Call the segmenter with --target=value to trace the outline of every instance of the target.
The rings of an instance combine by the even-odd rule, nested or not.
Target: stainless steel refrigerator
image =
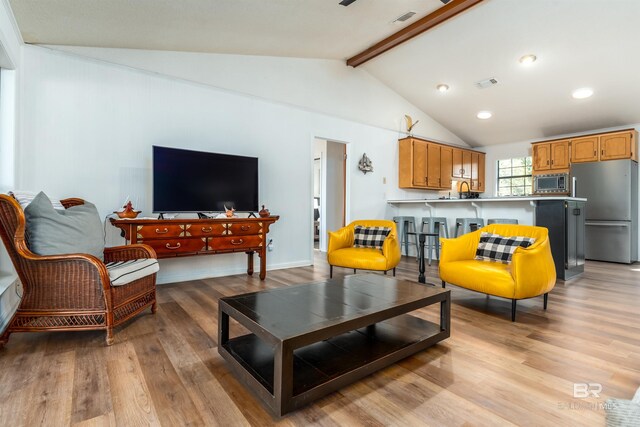
[[[631,160],[613,160],[607,161],[573,164],[571,167],[572,177],[576,178],[575,191],[576,197],[587,198],[586,209],[585,255],[586,259],[624,263],[631,263],[638,260],[638,164]]]

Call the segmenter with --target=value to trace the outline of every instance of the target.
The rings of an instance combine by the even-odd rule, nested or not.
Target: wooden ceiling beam
[[[450,0],[452,1],[412,24],[395,33],[362,52],[348,59],[346,64],[349,66],[356,67],[399,45],[400,44],[440,24],[483,1],[484,0]]]

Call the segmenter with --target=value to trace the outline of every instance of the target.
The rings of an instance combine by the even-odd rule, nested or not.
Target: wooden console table
[[[264,281],[266,274],[266,257],[267,235],[270,225],[278,220],[280,216],[271,216],[264,218],[238,218],[204,219],[110,219],[111,224],[122,230],[122,234],[129,244],[143,243],[152,247],[156,252],[158,258],[169,258],[181,256],[188,256],[240,252],[245,252],[248,257],[247,274],[253,275],[253,255],[256,251],[260,258],[260,279]]]

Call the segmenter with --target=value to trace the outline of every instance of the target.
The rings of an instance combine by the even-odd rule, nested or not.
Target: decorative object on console
[[[270,214],[269,210],[265,208],[265,205],[262,205],[262,209],[259,211],[259,215],[261,218],[265,218],[270,216]]]
[[[366,153],[365,152],[359,162],[358,166],[359,170],[363,172],[366,175],[367,172],[373,172],[373,168],[371,160],[367,157]]]
[[[411,135],[412,130],[419,122],[419,120],[418,120],[414,123],[409,115],[404,115],[408,134]]]
[[[225,216],[228,218],[235,218],[238,216],[236,215],[235,214],[235,208],[231,207],[233,208],[230,209],[226,207],[228,206],[224,205],[225,211]]]
[[[123,206],[123,210],[115,211],[114,213],[118,215],[119,218],[128,219],[132,219],[137,217],[141,211],[138,211],[134,210],[133,206],[131,201],[130,200]]]

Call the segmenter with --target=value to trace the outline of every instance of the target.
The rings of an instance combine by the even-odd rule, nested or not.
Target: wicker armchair
[[[156,274],[149,275],[122,286],[112,286],[105,263],[133,259],[156,258],[155,250],[145,245],[133,245],[105,248],[104,263],[94,256],[85,254],[70,254],[51,256],[39,256],[30,251],[25,240],[25,217],[22,207],[12,196],[0,195],[0,235],[9,254],[22,284],[23,294],[19,307],[0,339],[0,347],[7,343],[10,333],[17,332],[88,330],[103,329],[107,331],[106,341],[108,346],[113,343],[113,328],[131,318],[150,306],[152,314],[156,312]],[[60,201],[65,208],[85,203],[82,199],[67,199]]]

